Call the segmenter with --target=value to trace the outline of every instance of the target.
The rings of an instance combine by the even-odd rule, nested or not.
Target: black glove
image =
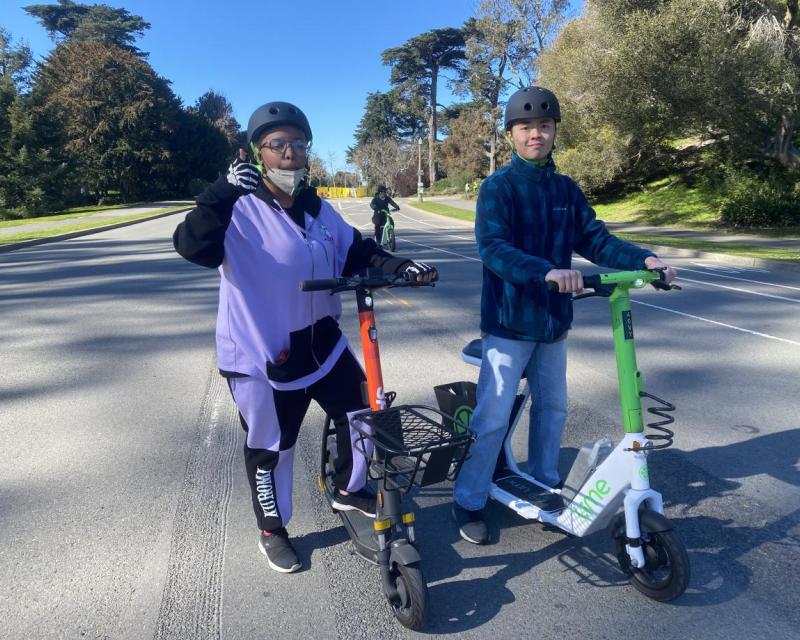
[[[402,265],[400,272],[406,281],[425,281],[434,282],[438,280],[438,271],[433,267],[421,262],[410,261],[403,266]]]
[[[260,174],[256,165],[245,162],[238,158],[229,165],[228,173],[226,177],[228,182],[237,188],[242,195],[246,195],[255,191],[258,185],[260,178]]]

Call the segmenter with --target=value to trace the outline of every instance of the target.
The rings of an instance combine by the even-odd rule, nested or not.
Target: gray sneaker
[[[288,534],[285,528],[281,528],[270,532],[262,532],[259,536],[259,548],[266,557],[269,565],[273,570],[283,573],[293,573],[300,569],[302,565],[296,553],[289,540]]]
[[[483,517],[483,510],[467,510],[454,503],[452,509],[452,514],[459,527],[459,532],[462,538],[471,543],[481,545],[488,543],[489,539],[488,529]]]

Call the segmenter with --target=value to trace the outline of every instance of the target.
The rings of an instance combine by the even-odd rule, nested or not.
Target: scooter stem
[[[642,387],[642,376],[637,366],[634,343],[633,324],[629,291],[630,284],[619,282],[609,298],[620,396],[621,417],[625,433],[643,433],[643,424],[640,394]]]
[[[373,292],[366,289],[357,289],[356,295],[360,327],[360,336],[366,370],[369,406],[374,411],[385,409],[386,407],[379,348],[373,301]]]

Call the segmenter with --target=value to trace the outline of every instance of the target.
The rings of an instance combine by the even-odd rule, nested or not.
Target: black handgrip
[[[347,280],[344,278],[335,278],[331,279],[322,279],[301,281],[300,286],[300,290],[306,292],[330,290],[347,284]]]
[[[595,274],[596,275],[583,275],[583,287],[586,288],[596,289],[601,285],[601,281],[600,276]]]

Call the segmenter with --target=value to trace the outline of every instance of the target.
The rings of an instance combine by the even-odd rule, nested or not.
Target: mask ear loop
[[[266,171],[261,158],[259,149],[256,146],[254,142],[250,142],[250,146],[255,163],[261,175],[264,176]]]

